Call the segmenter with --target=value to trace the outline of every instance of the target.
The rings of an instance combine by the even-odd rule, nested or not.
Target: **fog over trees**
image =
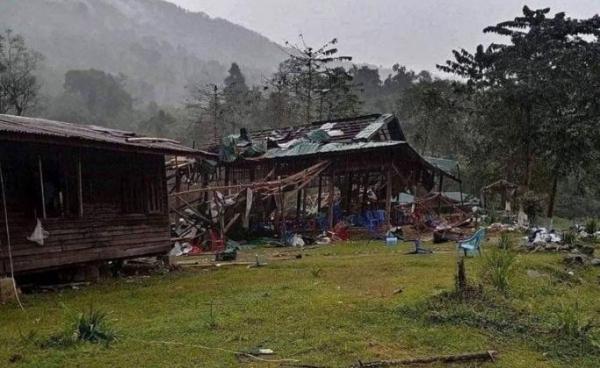
[[[600,118],[600,70],[594,60],[599,51],[600,17],[584,19],[573,19],[563,13],[554,14],[548,9],[516,9],[515,17],[484,29],[505,39],[488,45],[465,45],[464,49],[455,50],[453,60],[440,60],[437,73],[448,78],[434,77],[430,71],[414,71],[399,64],[392,65],[387,73],[338,52],[337,39],[318,45],[307,45],[302,37],[280,46],[240,26],[185,11],[160,0],[138,0],[62,1],[34,0],[26,2],[2,2],[0,8],[0,26],[9,29],[24,10],[37,21],[4,33],[0,41],[0,112],[31,115],[138,131],[151,135],[178,139],[190,145],[201,146],[242,129],[274,128],[371,113],[394,113],[400,118],[409,141],[421,154],[457,159],[462,163],[466,190],[476,194],[483,185],[501,178],[520,184],[544,202],[546,215],[560,214],[569,216],[600,215],[599,192],[595,183],[600,145],[598,122]],[[74,36],[87,22],[99,30],[80,39]],[[124,27],[118,20],[130,22]]]

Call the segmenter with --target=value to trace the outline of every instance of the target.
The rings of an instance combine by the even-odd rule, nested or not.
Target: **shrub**
[[[561,345],[560,351],[565,355],[588,354],[598,354],[600,351],[600,337],[591,318],[585,318],[583,313],[577,302],[573,305],[562,305],[561,309],[554,313],[554,322],[551,330],[554,334],[557,345]]]
[[[87,313],[79,313],[66,327],[63,332],[55,334],[44,340],[39,342],[40,346],[45,348],[52,347],[69,347],[79,342],[100,343],[107,345],[116,340],[116,335],[107,322],[107,315],[103,312],[91,308]]]
[[[595,233],[598,229],[598,224],[596,219],[592,218],[588,220],[587,220],[584,227],[585,228],[585,232],[591,235]]]
[[[495,248],[497,249],[492,249],[485,255],[484,262],[483,276],[484,280],[489,282],[495,289],[501,292],[507,292],[509,288],[511,279],[514,273],[514,267],[516,259],[516,255],[509,250],[511,249],[503,249]]]
[[[572,231],[568,231],[563,234],[563,242],[568,245],[573,245],[575,242],[577,237],[575,233]]]
[[[498,242],[498,247],[499,249],[508,250],[512,249],[513,243],[513,242],[510,236],[506,233],[502,233]]]

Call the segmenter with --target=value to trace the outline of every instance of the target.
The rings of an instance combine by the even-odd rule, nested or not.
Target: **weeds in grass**
[[[316,278],[320,277],[322,272],[322,269],[320,268],[313,268],[315,269],[311,269],[311,275]]]
[[[525,309],[518,308],[501,294],[489,293],[481,293],[469,299],[460,298],[453,292],[447,292],[411,306],[404,306],[399,309],[400,314],[405,318],[418,319],[429,324],[447,324],[470,327],[491,332],[495,338],[508,340],[521,339],[525,344],[529,344],[555,358],[569,359],[576,357],[600,356],[600,346],[597,333],[592,322],[584,319],[582,311],[577,308],[570,307],[564,308],[549,319],[548,315],[534,314]]]
[[[589,234],[594,234],[598,229],[598,223],[596,219],[592,218],[586,221],[584,228],[585,228],[585,232]]]
[[[568,245],[574,245],[575,242],[577,238],[576,234],[572,231],[568,231],[563,234],[563,242]]]
[[[554,313],[551,331],[556,340],[556,344],[561,346],[560,351],[567,355],[598,353],[600,352],[600,335],[594,322],[591,318],[586,318],[578,303],[571,305],[562,305],[559,311]]]
[[[498,248],[504,250],[511,250],[514,246],[514,242],[510,235],[507,233],[501,233],[500,237],[498,241]]]
[[[92,308],[86,313],[79,313],[67,324],[62,332],[54,334],[46,338],[39,338],[33,331],[28,335],[24,336],[25,339],[34,342],[39,346],[43,348],[66,348],[74,345],[80,342],[85,342],[108,345],[116,340],[116,334],[107,321],[107,316],[104,312]]]
[[[498,291],[504,293],[508,292],[510,286],[510,282],[514,274],[516,256],[517,255],[510,250],[511,245],[511,241],[507,240],[508,241],[504,244],[505,248],[492,249],[485,255],[482,275],[484,280],[488,282]]]

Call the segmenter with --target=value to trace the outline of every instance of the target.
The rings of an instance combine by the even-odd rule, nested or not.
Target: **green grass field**
[[[22,296],[26,311],[12,304],[0,306],[0,367],[277,367],[277,362],[241,361],[231,351],[250,351],[258,347],[273,349],[276,355],[264,359],[293,359],[303,364],[333,367],[346,367],[359,361],[405,358],[493,350],[501,353],[497,362],[471,366],[518,367],[598,367],[600,355],[569,340],[566,349],[560,337],[548,337],[561,310],[576,303],[582,319],[600,316],[599,268],[576,269],[569,276],[557,254],[520,254],[508,297],[494,295],[504,302],[471,312],[458,318],[458,309],[432,311],[429,301],[454,288],[456,255],[452,244],[437,246],[433,255],[406,255],[411,246],[386,247],[378,243],[349,242],[308,250],[302,259],[276,260],[274,253],[297,252],[289,249],[260,249],[249,252],[262,254],[268,265],[256,268],[241,266],[207,270],[195,268],[150,277],[108,280],[80,290]],[[98,344],[80,343],[65,347],[42,347],[38,342],[64,330],[73,315],[91,308],[106,312],[119,339],[107,347]],[[467,260],[467,274],[474,283],[478,282],[483,259],[476,257]],[[524,322],[512,319],[514,315],[535,319],[535,327],[517,328]],[[507,304],[515,314],[502,312]]]

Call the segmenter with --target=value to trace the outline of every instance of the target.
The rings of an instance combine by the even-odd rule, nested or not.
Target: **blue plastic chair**
[[[371,211],[365,211],[365,216],[364,216],[366,228],[367,227],[370,233],[379,227],[380,224],[374,213]]]
[[[385,211],[383,210],[378,210],[374,211],[375,218],[378,222],[378,225],[384,224],[386,219],[385,218]]]
[[[465,257],[470,253],[474,253],[476,250],[481,256],[481,247],[483,242],[485,238],[485,229],[481,228],[475,232],[472,236],[466,239],[460,240],[457,243],[457,248],[460,252],[461,248],[464,252]]]

